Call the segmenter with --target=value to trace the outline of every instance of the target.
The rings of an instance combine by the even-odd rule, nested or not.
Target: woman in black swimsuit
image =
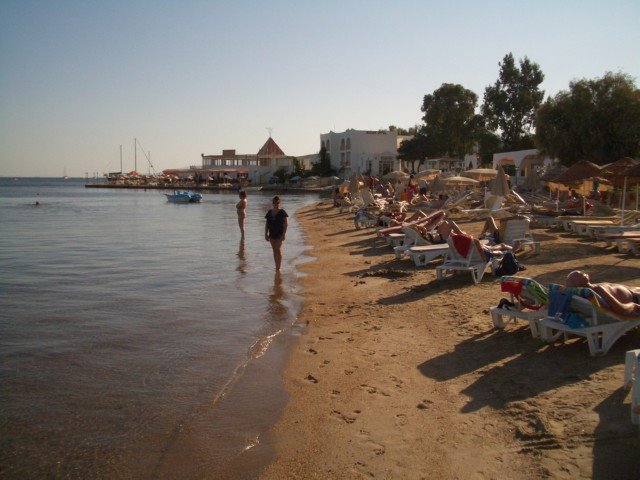
[[[265,239],[271,243],[275,264],[276,271],[280,271],[282,257],[281,248],[284,241],[288,225],[288,215],[285,210],[280,208],[280,198],[276,195],[272,201],[272,207],[265,216],[266,221],[265,230]]]

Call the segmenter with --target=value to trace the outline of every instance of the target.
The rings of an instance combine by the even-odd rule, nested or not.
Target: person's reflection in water
[[[273,320],[279,321],[282,320],[286,320],[288,313],[287,307],[283,302],[285,295],[282,276],[280,272],[276,272],[274,279],[274,283],[272,292],[269,296],[269,311]]]
[[[247,265],[245,249],[244,236],[241,237],[237,254],[238,260],[238,267],[235,269],[241,273],[247,273]]]

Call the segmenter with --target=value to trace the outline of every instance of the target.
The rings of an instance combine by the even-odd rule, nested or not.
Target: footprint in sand
[[[316,384],[320,381],[318,379],[313,376],[314,375],[309,374],[306,378],[306,380],[310,381],[312,383]]]
[[[361,384],[360,387],[368,393],[371,394],[377,394],[382,396],[389,397],[390,395],[388,393],[378,389],[377,387],[365,384]]]
[[[307,351],[308,353],[313,354],[314,354],[314,355],[318,353],[315,349],[311,348],[310,347]]]
[[[331,415],[343,421],[348,424],[350,424],[354,423],[357,418],[357,416],[352,416],[344,414],[341,412],[337,410],[332,410]],[[359,411],[355,411],[355,412],[360,413]]]

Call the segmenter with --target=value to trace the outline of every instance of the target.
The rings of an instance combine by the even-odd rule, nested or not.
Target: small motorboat
[[[175,191],[171,194],[164,194],[169,202],[176,203],[199,203],[202,199],[202,194],[186,191]]]

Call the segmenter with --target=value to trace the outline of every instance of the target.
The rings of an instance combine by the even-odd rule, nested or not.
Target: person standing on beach
[[[281,202],[279,196],[275,196],[272,201],[272,207],[265,216],[266,221],[265,230],[265,239],[271,243],[275,264],[276,271],[280,271],[282,256],[281,250],[283,241],[284,242],[288,225],[288,215],[285,210],[280,208]]]
[[[240,189],[239,194],[240,199],[236,205],[238,220],[239,227],[241,232],[241,236],[244,237],[244,223],[246,216],[246,210],[248,202],[246,192]]]

